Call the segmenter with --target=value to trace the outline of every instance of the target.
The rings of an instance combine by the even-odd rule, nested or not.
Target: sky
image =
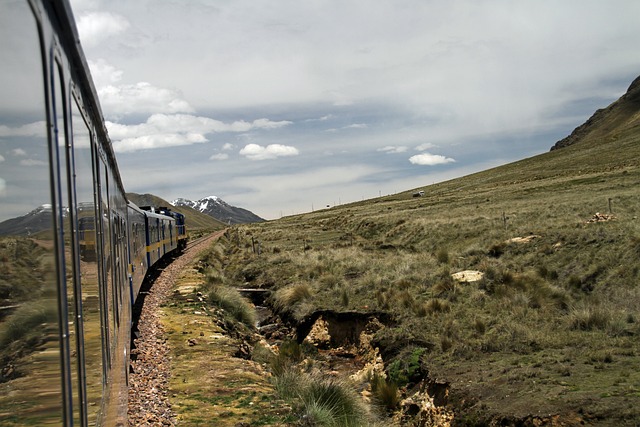
[[[638,50],[640,2],[633,0],[500,1],[496,0],[270,0],[71,0],[83,49],[88,61],[127,192],[152,193],[169,201],[179,197],[195,200],[212,194],[268,220],[417,188],[546,152],[594,112],[619,98],[640,73],[640,55]]]

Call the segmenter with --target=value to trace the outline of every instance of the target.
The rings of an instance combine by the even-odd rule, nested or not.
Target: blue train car
[[[185,249],[188,241],[188,238],[186,224],[186,220],[184,215],[178,212],[173,211],[166,207],[161,207],[158,209],[161,214],[173,217],[175,220],[175,226],[177,237],[177,248],[181,251]]]
[[[129,239],[129,251],[131,298],[132,302],[135,301],[142,285],[143,281],[150,266],[147,254],[146,216],[144,211],[130,201],[127,207],[128,211]]]
[[[155,212],[155,209],[150,207],[141,207],[145,215],[146,243],[147,261],[149,266],[153,265],[163,257],[177,248],[177,237],[175,223],[175,218]]]

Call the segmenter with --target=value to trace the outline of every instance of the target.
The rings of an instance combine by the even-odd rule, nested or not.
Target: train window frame
[[[75,284],[76,302],[76,316],[78,320],[78,370],[79,388],[81,399],[81,418],[83,426],[95,422],[99,416],[97,412],[90,414],[96,418],[89,418],[89,393],[87,389],[88,376],[87,371],[87,360],[86,349],[87,339],[85,335],[85,309],[83,305],[83,272],[81,260],[79,225],[79,213],[80,207],[78,199],[78,179],[77,154],[80,149],[76,131],[75,117],[79,117],[78,123],[87,133],[88,148],[89,152],[88,162],[91,179],[90,189],[92,206],[92,218],[94,226],[93,235],[94,241],[97,241],[97,231],[94,227],[97,222],[95,215],[95,195],[94,140],[94,131],[84,105],[80,90],[76,85],[75,81],[72,77],[70,84],[69,93],[71,98],[69,103],[70,109],[69,119],[70,137],[70,154],[68,159],[72,162],[68,171],[70,175],[69,179],[75,208],[76,218],[73,224],[75,228],[74,237],[74,246],[77,250],[74,260],[77,280]],[[102,317],[98,313],[98,328],[100,332],[100,353],[102,353]],[[104,373],[101,368],[98,373],[100,382],[104,388],[105,378]],[[97,248],[94,247],[95,265],[97,270]],[[96,274],[95,285],[99,290],[99,280]],[[102,366],[102,356],[100,356],[100,365]],[[100,301],[97,306],[100,312]]]
[[[69,328],[69,301],[71,297],[75,309],[74,281],[73,262],[67,263],[65,256],[68,245],[65,241],[64,198],[69,198],[66,176],[66,147],[68,143],[68,100],[65,95],[68,87],[63,65],[65,59],[55,31],[51,38],[51,44],[49,48],[49,58],[46,76],[50,83],[49,87],[50,97],[50,143],[53,192],[52,203],[54,215],[54,239],[56,250],[56,263],[58,267],[58,309],[60,337],[61,365],[63,408],[65,423],[72,424],[75,419],[80,420],[79,408],[80,404],[79,397],[74,394],[75,388],[73,379],[74,375],[71,362],[72,354],[71,335],[72,329]],[[71,295],[67,281],[68,272],[72,273],[71,284]],[[78,335],[73,335],[76,340]],[[62,154],[60,149],[62,145]]]

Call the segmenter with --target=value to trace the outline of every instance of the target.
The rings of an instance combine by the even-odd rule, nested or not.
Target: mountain
[[[52,206],[49,204],[45,204],[22,216],[6,220],[0,223],[0,235],[30,235],[44,230],[48,230],[53,227]],[[64,214],[68,213],[68,209],[64,207]]]
[[[181,213],[186,216],[186,224],[188,230],[216,230],[223,229],[227,225],[212,217],[186,206],[178,207],[174,206],[165,200],[157,196],[150,194],[127,193],[126,195],[128,200],[139,206],[168,207],[173,211]]]
[[[175,206],[186,206],[211,216],[224,223],[231,224],[262,222],[264,219],[245,209],[233,206],[228,204],[216,196],[209,196],[195,201],[182,198],[175,199],[171,204]]]
[[[610,137],[632,128],[640,124],[640,75],[631,84],[626,93],[617,100],[605,108],[599,109],[583,124],[579,126],[568,136],[558,141],[551,149],[551,151],[569,146],[581,141]]]

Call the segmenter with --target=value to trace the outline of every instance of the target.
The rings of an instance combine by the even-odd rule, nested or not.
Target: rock
[[[484,274],[483,272],[472,270],[465,270],[451,275],[453,279],[459,282],[470,283],[479,281],[483,278]]]

